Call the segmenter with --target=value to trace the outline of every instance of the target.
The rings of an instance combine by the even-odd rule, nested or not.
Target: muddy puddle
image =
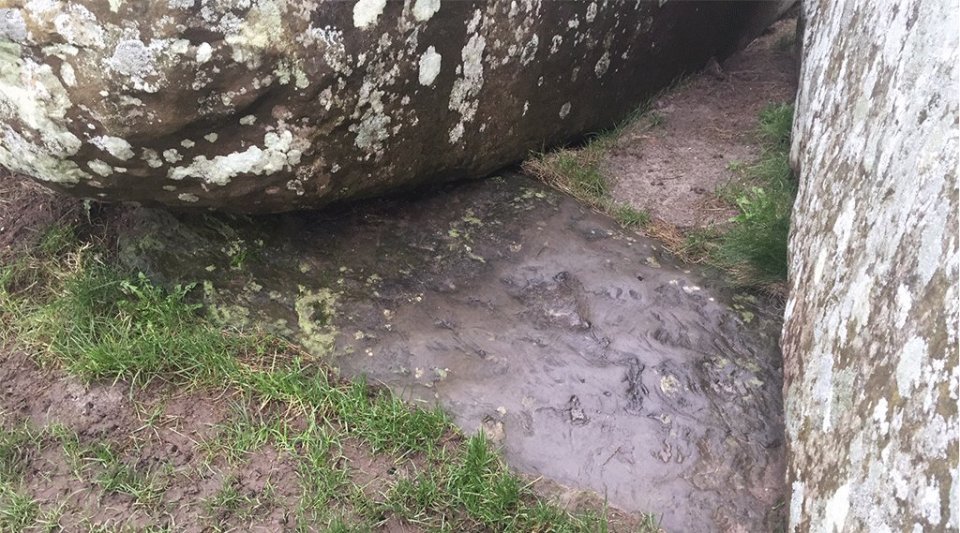
[[[730,288],[709,272],[677,263],[654,242],[620,229],[613,221],[521,176],[509,176],[442,188],[410,198],[381,200],[337,211],[252,218],[140,209],[127,214],[120,241],[123,260],[163,282],[198,282],[216,317],[233,325],[263,326],[292,338],[348,375],[384,383],[411,400],[440,403],[468,433],[481,428],[502,445],[507,462],[521,472],[596,492],[620,509],[658,513],[667,531],[768,531],[779,521],[784,467],[778,310]]]

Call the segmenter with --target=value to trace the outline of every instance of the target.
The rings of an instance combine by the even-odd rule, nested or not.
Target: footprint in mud
[[[569,398],[566,411],[568,415],[571,424],[577,426],[582,426],[589,423],[589,419],[586,415],[582,407],[578,396],[574,395]]]
[[[585,331],[591,328],[589,309],[583,296],[584,289],[582,284],[576,276],[566,271],[562,271],[547,280],[533,276],[526,279],[505,278],[501,280],[508,288],[510,295],[520,301],[527,310],[526,314],[541,328],[555,327],[559,328]]]

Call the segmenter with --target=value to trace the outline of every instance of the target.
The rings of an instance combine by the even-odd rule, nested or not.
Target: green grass
[[[220,489],[211,497],[204,501],[203,505],[210,514],[220,516],[236,516],[242,519],[249,517],[260,505],[261,502],[243,493],[237,486],[237,479],[233,476],[229,476],[224,480]]]
[[[650,223],[650,215],[645,211],[639,210],[629,205],[622,204],[615,207],[613,213],[614,218],[624,227],[633,228],[638,228],[646,226]]]
[[[106,442],[100,442],[87,449],[84,459],[99,471],[93,478],[95,484],[101,487],[105,492],[129,495],[138,505],[153,506],[160,501],[165,487],[158,472],[151,470],[143,470],[137,468],[121,458],[116,450]]]
[[[727,167],[742,178],[722,188],[718,194],[739,211],[727,228],[702,228],[684,235],[675,230],[667,232],[660,228],[652,234],[665,240],[668,247],[686,261],[710,263],[727,271],[734,282],[746,286],[775,289],[787,279],[787,243],[790,226],[790,216],[797,186],[789,165],[790,138],[793,116],[793,106],[789,104],[773,104],[760,113],[757,133],[761,143],[762,155],[754,164],[733,163]],[[605,154],[629,124],[642,120],[647,128],[661,127],[666,119],[645,105],[612,130],[593,136],[587,144],[579,148],[558,150],[550,153],[539,154],[524,163],[525,170],[549,184],[572,195],[582,202],[613,217],[625,228],[643,228],[651,225],[650,215],[625,204],[619,204],[610,197],[611,185],[603,173],[602,165]]]
[[[526,172],[552,186],[569,194],[590,207],[611,216],[626,228],[637,229],[650,223],[649,214],[626,204],[615,202],[611,196],[612,183],[604,173],[603,163],[608,151],[614,147],[627,128],[636,124],[646,130],[663,127],[667,117],[651,108],[659,95],[675,90],[685,83],[685,79],[678,79],[656,96],[648,99],[610,129],[588,135],[587,140],[582,146],[562,148],[549,152],[534,153],[522,166]]]
[[[714,261],[733,273],[738,280],[751,285],[762,285],[785,281],[788,272],[787,253],[791,211],[798,188],[789,165],[790,136],[793,116],[792,104],[770,105],[760,115],[758,131],[762,144],[762,155],[755,164],[743,167],[741,180],[722,191],[721,196],[736,206],[738,213],[732,220],[731,228],[719,238],[719,246],[712,251]]]
[[[457,451],[456,456],[421,472],[413,478],[401,479],[388,494],[387,508],[411,522],[422,525],[432,530],[448,528],[458,531],[544,532],[605,531],[608,526],[602,513],[572,515],[552,506],[536,501],[529,484],[510,472],[481,433],[468,439],[465,446]],[[659,531],[652,521],[653,527],[639,531]]]
[[[0,483],[0,531],[17,532],[26,530],[28,526],[34,526],[40,515],[40,507],[38,502],[32,498],[14,489],[11,485]]]
[[[329,530],[366,531],[393,514],[436,530],[559,531],[600,531],[607,526],[603,514],[571,514],[538,499],[529,485],[508,470],[482,435],[464,441],[440,408],[409,405],[386,390],[341,380],[321,362],[278,340],[255,332],[227,330],[211,325],[195,302],[193,285],[162,289],[143,277],[114,270],[92,246],[76,242],[69,231],[51,230],[48,245],[0,267],[0,322],[4,333],[35,353],[39,359],[88,381],[124,382],[133,394],[159,382],[175,388],[210,388],[230,391],[237,403],[232,416],[218,428],[217,437],[199,446],[209,466],[216,456],[240,466],[256,452],[270,448],[295,460],[300,496],[293,514],[302,526],[327,523]],[[48,435],[61,446],[72,473],[107,493],[123,494],[149,510],[159,509],[172,472],[161,467],[141,467],[127,459],[131,448],[109,441],[83,442],[78,435],[60,425],[38,433],[25,427],[0,434],[0,473],[3,477],[0,512],[4,524],[35,524],[42,519],[35,501],[14,489],[39,443]],[[418,476],[382,487],[384,500],[371,499],[353,482],[342,444],[346,438],[356,442],[371,454],[389,457],[394,464],[417,464]],[[202,504],[209,513],[241,517],[269,497],[242,493],[228,480],[215,495]],[[150,413],[144,427],[157,423],[161,410]],[[639,224],[642,214],[628,213]]]
[[[40,449],[43,439],[43,433],[33,429],[29,425],[22,424],[11,429],[0,427],[0,484],[18,483],[25,473],[29,461]]]

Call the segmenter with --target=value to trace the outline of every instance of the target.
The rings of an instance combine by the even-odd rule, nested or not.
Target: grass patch
[[[684,261],[710,264],[726,271],[734,282],[742,286],[760,288],[779,295],[787,275],[787,244],[790,227],[790,215],[798,187],[788,163],[794,107],[789,104],[768,105],[760,114],[757,131],[761,146],[761,157],[753,164],[733,163],[727,166],[740,177],[718,191],[719,197],[738,211],[726,226],[705,228],[684,232],[662,221],[651,219],[650,214],[624,204],[618,204],[610,198],[610,185],[603,174],[601,166],[606,152],[628,124],[642,119],[646,128],[663,125],[663,116],[643,109],[613,130],[596,136],[582,147],[540,154],[524,163],[527,172],[599,211],[609,214],[625,228],[643,229],[645,233],[662,241],[667,248]]]
[[[733,274],[735,279],[744,284],[762,286],[780,283],[786,280],[788,270],[787,251],[791,213],[798,186],[789,166],[790,137],[794,106],[787,104],[767,106],[760,115],[759,132],[762,143],[762,155],[756,163],[743,168],[740,180],[721,191],[721,197],[735,205],[738,211],[728,231],[718,238],[718,246],[711,250],[713,260]]]
[[[131,497],[138,505],[155,506],[160,500],[165,487],[157,471],[143,471],[123,460],[111,446],[105,442],[100,442],[87,449],[84,455],[84,459],[100,471],[93,478],[95,484],[108,493],[124,494]]]
[[[0,484],[11,484],[20,482],[25,472],[30,459],[39,451],[43,440],[43,433],[24,424],[8,429],[0,427]]]
[[[12,532],[23,531],[36,523],[40,515],[40,504],[32,498],[14,489],[12,485],[0,483],[0,531],[8,531]]]
[[[509,471],[482,436],[463,440],[441,409],[412,406],[385,390],[343,381],[321,362],[280,340],[256,332],[222,329],[206,321],[191,284],[163,290],[141,275],[132,275],[112,268],[94,246],[77,242],[70,231],[52,230],[47,244],[0,267],[0,323],[5,334],[36,354],[38,359],[88,381],[124,382],[134,394],[150,384],[227,390],[238,402],[233,416],[219,428],[219,436],[200,447],[207,457],[224,457],[234,465],[269,447],[294,459],[301,497],[292,513],[304,527],[325,523],[330,530],[366,530],[395,516],[439,530],[556,531],[602,531],[607,525],[603,514],[572,514],[537,498],[529,485]],[[107,493],[125,494],[150,511],[160,509],[171,472],[160,467],[143,469],[125,460],[124,448],[107,441],[85,443],[74,433],[60,426],[46,430],[60,444],[72,473]],[[42,518],[34,501],[11,487],[23,474],[31,452],[42,437],[25,428],[0,434],[0,473],[4,481],[0,495],[0,519],[6,525],[36,524]],[[354,439],[372,454],[387,456],[392,464],[418,465],[421,475],[383,487],[384,500],[371,499],[354,483],[341,444],[345,438]],[[202,512],[241,519],[259,505],[259,499],[243,493],[229,479],[214,496],[198,504]],[[639,223],[643,215],[625,212],[624,216]],[[148,425],[162,415],[157,411],[149,415]],[[584,179],[584,191],[590,192],[589,177]]]
[[[639,210],[631,206],[623,204],[614,208],[613,216],[622,226],[630,228],[639,228],[647,226],[651,221],[649,213],[645,211]]]
[[[571,514],[536,500],[529,485],[507,469],[498,455],[492,451],[484,435],[481,433],[469,438],[453,459],[438,463],[414,477],[400,480],[388,494],[386,505],[391,511],[411,522],[433,530],[527,532],[588,532],[607,531],[608,523],[602,513]],[[642,526],[638,533],[660,531],[657,523],[646,517],[644,523],[649,523],[652,527]]]
[[[663,127],[667,119],[660,113],[651,109],[655,96],[640,106],[611,129],[588,136],[587,142],[579,147],[563,148],[550,152],[536,153],[522,164],[524,171],[551,186],[567,193],[596,210],[612,216],[624,227],[634,229],[644,227],[650,223],[650,214],[626,204],[615,202],[610,195],[612,184],[604,174],[602,165],[606,155],[627,127],[639,123],[647,130]],[[679,80],[663,92],[675,90],[683,81]]]

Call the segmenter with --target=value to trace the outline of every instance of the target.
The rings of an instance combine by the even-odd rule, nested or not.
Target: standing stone
[[[179,206],[210,207],[241,212],[273,212],[318,207],[341,199],[369,196],[422,183],[483,176],[536,150],[612,126],[647,97],[681,75],[701,68],[712,56],[723,56],[772,20],[791,1],[761,2],[543,2],[539,0],[460,1],[174,0],[0,1],[0,164],[77,196]]]
[[[790,246],[790,294],[783,333],[787,434],[789,445],[790,531],[940,531],[958,528],[958,179],[958,3],[905,0],[895,4],[865,0],[811,0],[804,3],[803,65],[794,130],[793,158],[800,175],[800,191],[795,208]]]

